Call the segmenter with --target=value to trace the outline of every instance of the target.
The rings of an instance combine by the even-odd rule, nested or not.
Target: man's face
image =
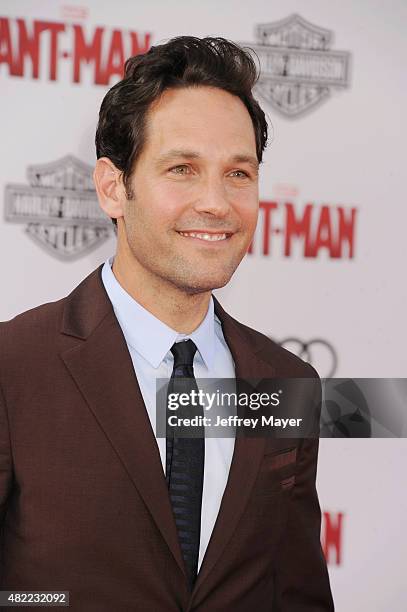
[[[146,271],[188,293],[199,293],[224,286],[230,279],[248,249],[257,223],[258,207],[258,174],[254,128],[248,111],[239,98],[219,89],[208,87],[166,90],[161,98],[153,104],[147,118],[146,143],[131,178],[132,199],[126,202],[124,214],[126,238],[132,255]]]

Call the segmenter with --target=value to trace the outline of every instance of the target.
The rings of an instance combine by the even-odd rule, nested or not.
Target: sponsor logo
[[[342,512],[335,513],[324,511],[322,514],[321,539],[321,543],[325,558],[328,564],[333,565],[341,565],[342,563],[343,526],[344,513]]]
[[[110,237],[113,230],[111,222],[99,207],[92,178],[93,168],[70,155],[48,164],[37,165],[28,167],[27,172],[28,184],[8,184],[5,190],[5,222],[24,224],[27,235],[50,254],[61,260],[74,260],[93,250]]]
[[[356,381],[352,379],[334,379],[330,380],[326,380],[324,386],[323,408],[321,416],[321,437],[344,438],[368,438],[372,437],[372,410],[373,406],[369,406],[363,383],[363,379]]]
[[[75,83],[82,83],[86,72],[86,81],[99,85],[108,85],[122,77],[124,62],[127,57],[147,52],[150,47],[151,32],[141,33],[128,30],[113,29],[99,26],[94,28],[78,23],[68,23],[17,18],[0,17],[0,74],[5,72],[14,77],[24,77],[54,81],[59,80],[62,75]],[[86,12],[79,16],[86,17]]]
[[[255,30],[256,43],[239,43],[254,50],[260,63],[260,77],[254,89],[256,94],[285,117],[296,118],[314,109],[329,98],[334,89],[343,89],[349,87],[350,53],[346,51],[332,51],[333,32],[310,23],[296,13],[282,20],[258,25]]]
[[[336,205],[308,203],[301,209],[292,202],[280,200],[273,201],[261,201],[259,207],[259,220],[255,235],[247,253],[266,256],[279,254],[285,257],[299,256],[306,258],[316,258],[321,255],[336,259],[353,259],[355,252],[355,231],[357,211],[356,207],[347,207]]]
[[[330,378],[334,376],[338,365],[338,358],[335,349],[328,341],[319,338],[306,341],[301,340],[297,338],[290,337],[278,342],[279,344],[305,361],[311,363],[322,377]]]
[[[323,391],[323,403],[321,417],[321,428],[320,432],[322,437],[349,438],[407,438],[407,424],[405,407],[407,394],[407,379],[362,378],[352,379],[329,379],[324,380]]]

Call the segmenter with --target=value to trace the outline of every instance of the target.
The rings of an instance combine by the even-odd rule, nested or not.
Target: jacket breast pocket
[[[254,489],[254,495],[259,496],[266,496],[270,494],[291,490],[295,485],[296,478],[297,456],[297,447],[295,446],[264,454],[259,470]]]

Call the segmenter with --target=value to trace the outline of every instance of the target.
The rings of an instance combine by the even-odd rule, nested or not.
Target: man
[[[333,610],[327,571],[320,544],[320,511],[315,485],[319,439],[197,438],[189,448],[177,439],[155,438],[155,380],[189,372],[191,377],[235,378],[317,377],[312,367],[228,315],[210,292],[227,284],[249,247],[256,226],[258,210],[258,170],[267,138],[266,117],[251,93],[257,74],[252,57],[236,45],[221,38],[178,37],[126,62],[125,77],[108,92],[101,107],[96,139],[97,159],[94,178],[100,205],[117,226],[117,253],[83,280],[66,298],[37,307],[1,325],[0,465],[1,587],[9,590],[70,591],[70,609],[77,611],[256,611],[312,612]],[[190,468],[183,472],[177,457],[184,457]]]

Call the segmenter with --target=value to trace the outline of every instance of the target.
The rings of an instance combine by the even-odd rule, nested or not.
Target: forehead
[[[218,88],[204,86],[175,89],[169,89],[164,92],[161,97],[152,104],[146,118],[146,149],[156,153],[169,146],[179,148],[187,145],[195,149],[199,146],[202,150],[227,149],[230,155],[230,147],[242,148],[255,154],[256,146],[254,127],[249,113],[245,105],[238,97]]]

